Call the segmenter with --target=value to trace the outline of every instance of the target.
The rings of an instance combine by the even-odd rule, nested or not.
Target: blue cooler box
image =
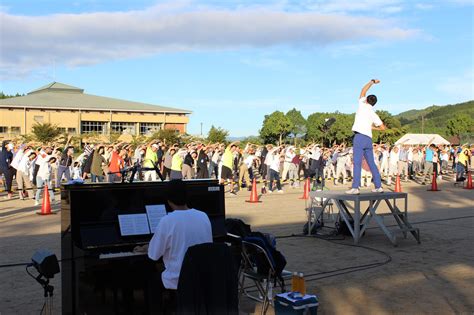
[[[317,309],[319,305],[317,296],[313,295],[309,295],[301,296],[296,295],[292,292],[276,294],[274,303],[275,315],[317,315]]]

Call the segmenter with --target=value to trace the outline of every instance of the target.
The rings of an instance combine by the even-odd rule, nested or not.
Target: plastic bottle
[[[262,287],[265,289],[267,285],[267,280],[265,279],[263,279]],[[264,297],[262,296],[260,292],[259,293],[259,299],[262,300],[263,300]]]
[[[298,283],[299,285],[298,281],[299,281],[298,277],[298,273],[296,272],[294,272],[292,276],[292,278],[291,285],[292,283],[291,291],[294,292],[298,292],[298,286],[299,288]]]
[[[269,301],[272,301],[273,299],[273,286],[271,282],[270,282],[268,286],[267,296]]]
[[[306,290],[304,277],[303,273],[299,273],[299,292],[303,295],[305,295],[306,294]]]

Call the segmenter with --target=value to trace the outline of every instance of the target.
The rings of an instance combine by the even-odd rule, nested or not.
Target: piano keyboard
[[[147,253],[145,252],[119,252],[117,253],[109,253],[101,254],[99,255],[99,259],[109,259],[126,257],[135,256],[147,255]]]

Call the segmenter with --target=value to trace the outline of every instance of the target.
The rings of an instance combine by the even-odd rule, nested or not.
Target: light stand
[[[33,255],[32,259],[32,263],[26,265],[26,272],[34,279],[43,287],[43,291],[44,301],[40,314],[53,314],[53,297],[54,287],[49,283],[50,279],[54,277],[54,275],[60,272],[57,256],[47,250],[39,250]],[[38,273],[38,276],[35,276],[29,272],[29,268],[34,266]]]
[[[49,315],[53,314],[53,298],[54,286],[50,285],[49,280],[50,282],[50,278],[48,278],[40,274],[36,277],[29,272],[28,268],[34,265],[29,263],[26,267],[26,272],[42,286],[43,290],[44,301],[40,314],[45,314]]]

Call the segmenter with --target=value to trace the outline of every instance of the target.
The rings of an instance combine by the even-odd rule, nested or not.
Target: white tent
[[[432,143],[437,145],[441,144],[445,145],[449,145],[451,143],[439,135],[437,134],[407,134],[403,136],[399,139],[399,140],[395,142],[395,145],[399,145],[403,144],[410,145],[425,145],[431,142]]]

